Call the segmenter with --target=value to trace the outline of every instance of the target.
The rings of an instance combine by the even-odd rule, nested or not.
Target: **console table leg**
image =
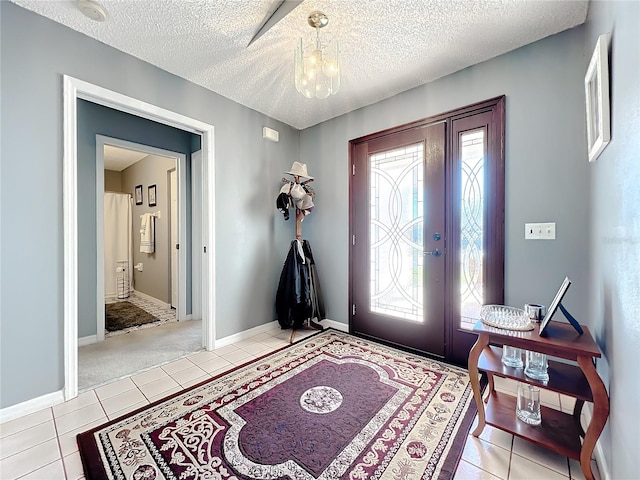
[[[478,437],[482,432],[485,426],[485,414],[484,403],[481,395],[479,377],[478,362],[480,355],[489,342],[489,336],[487,335],[480,334],[469,354],[468,363],[468,368],[470,377],[470,381],[473,391],[478,413],[478,424],[476,428],[472,433],[473,436]]]
[[[582,426],[581,421],[581,414],[584,403],[584,400],[576,399],[574,407],[573,416],[578,426],[580,431],[580,435],[583,437],[585,436],[585,432]]]
[[[580,461],[582,470],[587,480],[593,480],[594,477],[591,468],[591,457],[597,441],[603,429],[609,414],[609,401],[606,389],[594,366],[591,357],[582,356],[578,356],[577,362],[584,374],[591,388],[593,399],[593,416],[588,426],[584,439],[580,455]]]
[[[488,403],[489,399],[491,395],[495,390],[494,377],[492,373],[486,372],[485,373],[487,374],[488,384],[486,394],[484,399],[484,403]]]

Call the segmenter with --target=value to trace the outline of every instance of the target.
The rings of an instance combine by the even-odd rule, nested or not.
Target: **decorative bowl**
[[[531,322],[529,317],[523,309],[501,305],[485,305],[481,307],[480,314],[481,321],[485,324],[495,327],[508,330],[533,330],[534,326]]]

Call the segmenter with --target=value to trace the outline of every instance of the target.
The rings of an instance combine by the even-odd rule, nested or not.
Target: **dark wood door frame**
[[[505,149],[505,95],[491,99],[354,139],[349,142],[349,195],[350,211],[349,218],[350,244],[355,227],[354,208],[354,188],[352,177],[356,146],[364,142],[442,121],[447,123],[447,132],[454,132],[453,123],[473,115],[487,113],[493,123],[499,126],[497,130],[487,129],[487,154],[489,158],[485,177],[486,207],[484,213],[484,244],[487,252],[490,252],[495,261],[484,263],[483,275],[485,279],[492,278],[491,284],[486,283],[484,303],[504,303],[504,241],[505,165],[504,161]],[[459,293],[454,287],[447,291],[445,311],[446,322],[445,341],[445,359],[454,363],[466,365],[468,352],[476,335],[466,333],[459,328]],[[446,189],[453,194],[447,196],[452,199],[460,191],[459,177],[454,170],[457,166],[453,159],[458,150],[457,138],[452,134],[447,136],[446,153]],[[459,206],[454,202],[449,201],[446,205],[447,219],[447,248],[454,241],[459,241],[455,222],[459,222],[460,217]],[[352,305],[354,305],[353,284],[354,260],[353,251],[350,247],[349,262],[349,331],[353,333],[353,316]],[[459,279],[459,262],[455,255],[446,255],[446,274],[448,278]],[[452,341],[457,337],[458,342]]]

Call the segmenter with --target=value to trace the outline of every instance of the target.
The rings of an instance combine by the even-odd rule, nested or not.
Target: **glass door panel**
[[[401,148],[374,154],[369,156],[370,200],[369,240],[370,256],[370,308],[372,312],[410,321],[423,323],[424,319],[423,298],[423,250],[423,199],[424,143],[418,143]]]
[[[474,131],[466,132],[459,136],[460,146],[461,176],[460,223],[460,328],[471,329],[479,318],[480,307],[484,304],[484,248],[483,244],[484,228],[484,168],[486,147],[485,142],[485,129],[479,129]]]

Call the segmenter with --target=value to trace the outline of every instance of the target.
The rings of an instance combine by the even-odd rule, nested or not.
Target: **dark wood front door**
[[[445,206],[443,201],[445,185],[445,122],[438,122],[375,139],[355,145],[352,212],[353,218],[353,266],[358,279],[353,285],[352,331],[414,349],[444,356],[445,310],[445,250],[444,246]]]
[[[441,357],[454,363],[465,364],[475,336],[468,332],[479,317],[480,305],[488,303],[503,303],[504,287],[504,97],[352,141],[350,146],[352,167],[350,206],[351,245],[350,264],[350,329],[352,333]]]

